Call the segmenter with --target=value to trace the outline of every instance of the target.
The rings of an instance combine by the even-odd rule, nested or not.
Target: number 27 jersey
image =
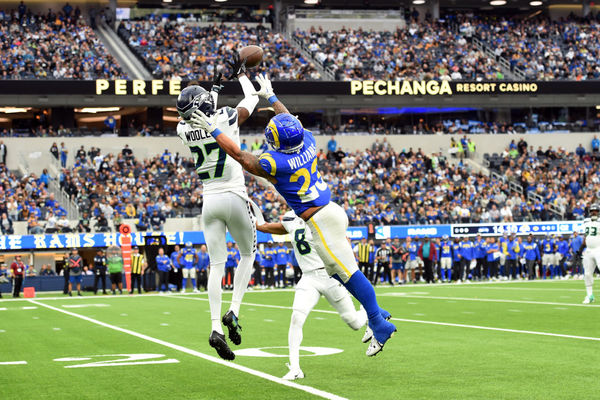
[[[309,208],[328,204],[331,198],[331,193],[329,187],[322,179],[317,169],[317,163],[315,139],[309,131],[304,130],[304,143],[302,148],[299,152],[290,154],[273,151],[264,152],[259,158],[259,163],[264,170],[276,179],[275,187],[298,216]]]
[[[203,184],[203,194],[211,194],[227,192],[246,193],[245,183],[242,166],[236,161],[227,155],[219,146],[211,134],[200,129],[196,129],[182,121],[177,125],[177,133],[184,145],[189,147],[194,157],[196,170]],[[217,124],[218,128],[238,145],[240,144],[237,111],[230,107],[223,107],[216,111],[218,115]]]

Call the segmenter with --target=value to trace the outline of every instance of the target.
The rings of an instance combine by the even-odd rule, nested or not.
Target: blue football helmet
[[[295,117],[288,113],[281,113],[283,114],[278,114],[271,119],[265,130],[265,136],[268,143],[275,151],[279,151],[285,153],[292,153],[297,152],[303,147],[304,135],[304,129],[300,121]]]
[[[178,97],[176,105],[177,110],[182,119],[187,122],[193,113],[198,109],[208,116],[214,114],[215,110],[215,104],[212,95],[206,90],[200,86],[196,85],[191,85],[182,90]]]

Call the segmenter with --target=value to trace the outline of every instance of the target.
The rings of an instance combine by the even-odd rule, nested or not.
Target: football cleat
[[[218,355],[222,358],[226,360],[235,360],[235,355],[229,347],[225,339],[224,334],[221,334],[216,331],[212,331],[212,332],[209,338],[209,342],[210,346],[216,350]]]
[[[222,318],[222,323],[227,327],[228,331],[228,335],[233,344],[237,345],[241,345],[241,337],[240,333],[243,328],[239,325],[237,316],[230,309]]]
[[[300,368],[292,368],[287,362],[286,365],[289,369],[289,371],[286,375],[282,377],[282,379],[287,380],[292,380],[301,379],[305,377],[304,373],[303,372]]]
[[[589,304],[595,301],[595,298],[593,294],[585,297],[584,301],[581,303],[585,304]]]
[[[370,343],[368,349],[367,347],[366,355],[370,357],[377,355],[378,353],[382,351],[385,344],[392,337],[396,331],[395,329],[389,336],[384,343],[380,342],[373,336]]]
[[[367,343],[373,336],[373,332],[371,328],[369,327],[368,320],[367,322],[365,332],[362,339],[362,343]],[[383,316],[385,320],[389,321],[392,317],[390,313],[383,309],[381,309],[382,316]]]

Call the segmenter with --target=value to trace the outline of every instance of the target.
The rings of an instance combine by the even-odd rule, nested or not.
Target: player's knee
[[[302,327],[307,317],[307,315],[306,314],[299,311],[293,311],[291,318],[291,325],[299,327]]]
[[[360,319],[358,316],[357,312],[353,311],[351,312],[347,312],[340,315],[342,319],[348,326],[354,330],[358,330],[359,329],[364,325],[365,321],[360,321]]]

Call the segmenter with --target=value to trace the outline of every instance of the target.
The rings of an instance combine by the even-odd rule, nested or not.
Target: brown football
[[[243,61],[244,57],[246,60],[246,67],[251,68],[255,67],[261,63],[263,56],[263,50],[259,46],[253,45],[248,46],[244,47],[239,51],[240,57]]]

